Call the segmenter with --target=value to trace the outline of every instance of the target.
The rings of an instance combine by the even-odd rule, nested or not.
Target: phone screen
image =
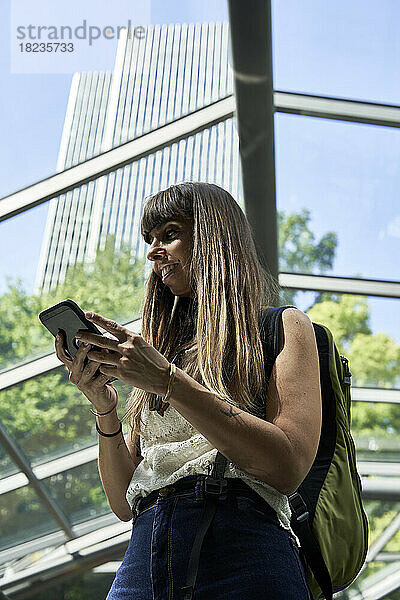
[[[42,323],[52,334],[55,337],[60,330],[63,334],[63,338],[64,348],[67,354],[74,358],[82,341],[76,340],[75,336],[79,330],[87,330],[95,334],[103,335],[101,331],[90,321],[86,318],[83,310],[72,300],[66,299],[43,311],[39,314],[39,318]],[[103,350],[102,348],[92,345],[92,350]],[[109,381],[113,381],[117,378],[111,377]],[[84,361],[87,365],[88,358]]]

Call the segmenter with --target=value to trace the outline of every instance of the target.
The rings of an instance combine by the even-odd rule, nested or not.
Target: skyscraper
[[[205,23],[149,26],[144,40],[128,36],[126,29],[120,36],[113,73],[77,73],[73,77],[57,165],[59,172],[142,135],[233,93],[233,79],[229,58],[229,23]],[[117,249],[123,241],[132,246],[132,255],[141,258],[145,256],[147,247],[140,235],[140,220],[144,201],[149,195],[174,183],[188,180],[213,182],[227,189],[243,207],[239,165],[238,138],[232,117],[89,183],[51,200],[36,281],[36,289],[51,289],[64,279],[67,267],[77,262],[94,260],[98,246],[103,249],[107,235],[115,233]]]

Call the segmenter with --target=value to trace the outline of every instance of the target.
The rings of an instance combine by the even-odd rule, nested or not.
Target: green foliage
[[[371,526],[370,533],[369,546],[375,543],[380,537],[385,530],[392,522],[398,514],[400,510],[400,503],[369,501],[365,506],[370,526]],[[394,535],[387,543],[382,551],[389,552],[398,552],[400,547],[400,529]]]
[[[326,325],[331,331],[339,351],[349,359],[352,376],[352,383],[358,387],[369,386],[388,388],[392,388],[398,383],[400,376],[400,347],[396,344],[394,339],[383,333],[372,334],[369,324],[369,313],[368,300],[364,297],[347,294],[343,294],[338,300],[325,300],[324,295],[321,296],[321,301],[307,310],[308,315],[312,321]]]
[[[23,289],[21,280],[17,280],[16,284],[11,284],[8,277],[8,291],[1,296],[0,301],[0,320],[1,324],[0,333],[0,370],[11,364],[18,362],[31,356],[33,348],[40,350],[45,347],[39,326],[36,322],[38,320],[37,316],[41,309],[41,304],[38,297],[34,296],[28,296]]]
[[[373,335],[368,335],[364,333],[357,333],[353,338],[349,348],[349,352],[352,362],[352,368],[356,374],[356,385],[361,386],[373,386],[385,388],[392,388],[399,384],[400,370],[400,347],[395,342],[395,340],[384,333],[379,332]]]
[[[331,331],[339,350],[345,353],[348,351],[349,344],[353,339],[355,335],[359,333],[371,335],[371,331],[369,327],[369,311],[368,302],[365,297],[346,294],[341,295],[336,301],[331,298],[327,298],[325,294],[321,294],[320,301],[308,309],[307,313],[312,321],[326,325]]]
[[[352,375],[352,386],[360,386],[390,388],[397,386],[400,378],[400,347],[385,333],[372,334],[369,324],[369,310],[367,298],[346,294],[333,299],[326,299],[322,293],[321,301],[306,311],[312,321],[326,325],[332,333],[339,352],[347,357]],[[351,426],[357,449],[370,453],[374,449],[381,459],[392,457],[400,448],[400,411],[398,405],[358,402],[351,405]]]
[[[388,441],[393,440],[400,447],[399,439],[400,435],[400,412],[396,404],[381,404],[364,402],[352,403],[351,414],[351,425],[353,434],[359,437],[370,438],[374,438],[375,442],[374,447],[378,444],[376,438],[383,438]]]
[[[105,315],[114,315],[123,320],[133,320],[140,312],[143,300],[145,259],[132,259],[132,248],[126,243],[119,250],[115,251],[115,235],[108,236],[104,249],[97,252],[96,260],[92,263],[78,263],[67,270],[64,282],[57,287],[55,296],[58,301],[67,297],[71,297],[86,310],[91,310]],[[54,302],[54,293],[40,297],[43,304],[49,305],[49,301]]]
[[[337,244],[337,235],[333,232],[326,233],[317,243],[309,226],[310,218],[310,211],[305,208],[298,213],[286,215],[284,211],[278,211],[278,242],[279,272],[285,272],[321,274],[332,269],[334,256]],[[295,298],[297,294],[296,290],[285,289],[281,296],[281,304],[296,305]]]
[[[115,251],[115,236],[109,236],[104,249],[98,250],[95,261],[91,264],[79,263],[68,268],[63,282],[58,285],[55,290],[30,296],[24,291],[20,280],[15,284],[9,283],[8,291],[0,297],[0,321],[3,325],[0,329],[0,370],[19,362],[54,351],[54,337],[42,326],[37,315],[44,309],[66,298],[72,299],[80,305],[83,310],[92,310],[110,318],[125,322],[132,320],[141,313],[144,289],[144,274],[145,260],[132,260],[132,250],[125,244],[119,250]]]
[[[334,232],[330,232],[324,235],[317,244],[315,240],[315,236],[309,228],[310,212],[308,209],[304,209],[297,213],[286,216],[284,211],[278,211],[278,244],[280,264],[279,267],[282,272],[315,273],[320,269],[321,271],[331,269],[337,244],[337,236]]]
[[[121,322],[132,320],[141,312],[144,284],[144,260],[132,262],[131,249],[124,246],[116,252],[114,244],[114,236],[110,236],[103,250],[99,250],[93,264],[78,264],[67,270],[65,279],[54,291],[30,296],[24,292],[20,282],[8,290],[0,299],[0,317],[8,325],[0,328],[0,341],[2,353],[0,365],[3,369],[10,364],[18,363],[22,360],[54,351],[54,338],[43,326],[37,317],[40,311],[65,298],[72,298],[85,310],[93,310]],[[88,409],[88,402],[74,385],[69,384],[68,373],[66,367],[60,367],[57,371],[35,378],[3,391],[0,406],[0,420],[31,460],[40,461],[44,456],[48,459],[64,453],[69,450],[87,446],[96,440],[93,419]]]
[[[144,288],[144,260],[133,261],[131,249],[125,246],[115,251],[114,236],[110,236],[103,250],[99,250],[93,264],[78,264],[68,269],[64,281],[53,291],[30,296],[26,294],[20,281],[9,285],[7,292],[0,297],[0,335],[1,369],[54,351],[54,339],[37,318],[40,311],[66,298],[71,298],[85,310],[93,310],[122,323],[132,320],[141,313]],[[69,380],[67,369],[63,366],[43,376],[28,380],[1,392],[0,422],[32,463],[37,464],[94,444],[97,438],[94,419],[89,410],[89,402]],[[85,465],[84,472],[79,474],[79,468],[52,476],[48,483],[52,494],[75,522],[96,516],[109,510],[106,498],[101,486],[96,463]],[[2,496],[0,535],[3,544],[14,543],[12,533],[24,527],[26,537],[30,535],[30,529],[38,535],[45,533],[51,525],[46,510],[30,485]],[[10,465],[5,454],[0,465],[0,474]],[[117,389],[126,391],[126,386],[115,383]],[[30,517],[28,521],[21,518],[27,511]]]

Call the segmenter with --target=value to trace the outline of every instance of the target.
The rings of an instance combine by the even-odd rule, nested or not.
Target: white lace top
[[[206,466],[213,465],[218,450],[201,434],[175,409],[170,405],[162,416],[145,406],[142,413],[141,455],[143,459],[134,471],[133,476],[127,490],[126,498],[131,508],[138,495],[145,497],[151,492],[162,487],[172,484],[179,479],[189,475],[210,473]],[[293,536],[297,539],[290,525],[291,510],[287,497],[266,483],[239,469],[232,463],[228,461],[226,467],[224,476],[228,478],[241,478],[254,490],[276,511],[278,518],[283,527],[291,532]]]

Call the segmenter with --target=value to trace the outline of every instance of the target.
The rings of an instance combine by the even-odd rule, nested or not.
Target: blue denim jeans
[[[288,531],[281,526],[275,511],[255,492],[240,480],[228,479],[229,487],[220,495],[216,512],[203,541],[194,592],[192,600],[312,600],[295,540]],[[204,476],[193,475],[182,479],[172,485],[153,492],[145,498],[141,499],[134,515],[133,529],[129,545],[106,600],[182,600],[190,554],[205,502],[199,483]]]

